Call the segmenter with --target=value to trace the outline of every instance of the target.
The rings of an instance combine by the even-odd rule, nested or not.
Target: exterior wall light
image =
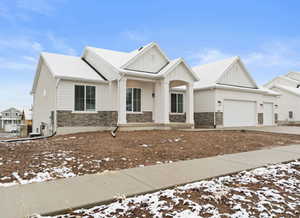
[[[276,103],[275,106],[276,110],[278,107],[278,105]]]
[[[221,101],[217,101],[219,107],[220,105],[221,107],[222,103]]]

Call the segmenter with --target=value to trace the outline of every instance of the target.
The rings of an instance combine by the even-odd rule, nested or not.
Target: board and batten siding
[[[236,86],[246,87],[255,88],[255,86],[251,80],[248,75],[239,63],[238,61],[237,63],[233,64],[228,70],[221,78],[219,82],[221,84],[231,85]]]
[[[100,84],[83,82],[69,81],[65,80],[61,80],[57,88],[57,110],[69,110],[74,111],[75,98],[74,93],[75,95],[75,85],[84,85],[95,86],[96,88],[96,111],[112,111],[117,110],[116,84],[113,82],[110,84]]]
[[[127,66],[126,69],[141,71],[150,72],[157,72],[163,68],[168,62],[165,57],[161,54],[157,47],[154,47],[150,49],[150,50],[143,54],[139,57],[132,63]]]
[[[42,61],[41,66],[40,73],[35,92],[33,95],[33,110],[32,114],[33,124],[33,132],[39,132],[41,123],[43,122],[49,125],[51,124],[50,116],[52,111],[56,110],[55,109],[55,105],[56,85],[56,81],[45,64]]]

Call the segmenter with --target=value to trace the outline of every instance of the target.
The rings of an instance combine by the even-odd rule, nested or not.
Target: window
[[[95,111],[96,107],[95,108],[96,102],[96,87],[94,86],[87,86],[75,85],[75,111]]]
[[[139,88],[127,88],[126,91],[126,111],[129,112],[141,112],[141,89]]]
[[[289,119],[293,119],[293,111],[289,111]]]
[[[172,93],[171,96],[171,113],[183,113],[183,94],[176,93]]]

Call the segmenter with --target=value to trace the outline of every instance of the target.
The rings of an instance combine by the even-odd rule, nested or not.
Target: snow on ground
[[[68,214],[55,217],[57,218],[82,217],[154,217],[158,218],[165,217],[227,217],[241,218],[248,217],[299,217],[300,213],[300,161],[294,161],[289,163],[273,165],[259,168],[249,171],[244,171],[237,174],[215,178],[186,185],[153,193],[130,198],[119,197],[116,202],[106,205],[96,207],[89,209],[80,209]]]

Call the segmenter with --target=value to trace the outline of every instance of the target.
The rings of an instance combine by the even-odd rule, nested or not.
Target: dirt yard
[[[0,186],[8,186],[20,184],[26,184],[34,182],[40,182],[54,179],[71,177],[79,175],[98,173],[110,170],[117,170],[127,168],[137,167],[205,157],[260,149],[272,146],[282,146],[294,143],[300,143],[300,136],[294,135],[275,134],[259,132],[223,131],[189,132],[183,131],[140,131],[136,132],[119,132],[115,139],[107,132],[86,133],[53,137],[54,138],[33,141],[13,143],[0,143]]]

